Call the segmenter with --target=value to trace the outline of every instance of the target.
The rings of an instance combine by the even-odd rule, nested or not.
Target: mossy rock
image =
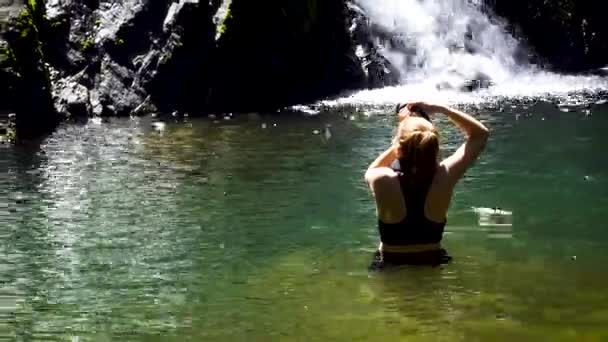
[[[17,115],[15,122],[14,132],[19,139],[30,139],[51,131],[58,122],[50,93],[51,87],[49,72],[46,66],[41,39],[40,38],[41,32],[46,25],[44,11],[44,3],[40,1],[30,0],[26,4],[24,9],[17,15],[8,19],[5,23],[5,30],[3,34],[7,44],[0,51],[0,62],[2,79],[7,81],[2,96],[6,96],[10,99],[0,109],[14,111]]]

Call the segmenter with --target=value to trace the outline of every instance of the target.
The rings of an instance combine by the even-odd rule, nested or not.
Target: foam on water
[[[377,105],[419,99],[449,103],[473,103],[488,102],[497,97],[519,98],[524,97],[567,97],[573,93],[604,91],[608,89],[608,78],[599,76],[575,76],[561,75],[545,71],[529,63],[525,50],[514,37],[507,33],[499,19],[490,17],[482,11],[478,0],[357,0],[357,4],[366,12],[377,31],[380,51],[401,73],[401,85],[382,89],[366,90],[335,100],[326,101],[322,104],[333,106],[346,104]],[[482,78],[486,76],[494,83],[488,88],[470,92],[459,91],[458,87],[468,80]]]
[[[585,92],[595,93],[608,90],[608,79],[600,76],[566,76],[545,72],[534,73],[523,74],[518,77],[493,86],[487,89],[483,89],[473,92],[462,92],[454,90],[437,90],[432,81],[403,85],[378,89],[364,90],[341,98],[322,101],[323,105],[334,106],[356,104],[354,105],[372,106],[390,104],[407,101],[421,100],[452,104],[475,104],[491,102],[497,98],[543,98],[547,97],[556,98],[568,103],[575,94]]]

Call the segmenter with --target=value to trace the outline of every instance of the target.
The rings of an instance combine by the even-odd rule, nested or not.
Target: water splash
[[[482,12],[479,5],[463,0],[359,0],[360,5],[367,13],[380,35],[388,38],[382,45],[382,52],[402,73],[402,79],[406,83],[434,78],[442,82],[458,81],[464,79],[474,79],[487,75],[498,83],[510,78],[521,68],[517,60],[517,55],[521,49],[517,41],[506,33],[499,23],[490,21],[489,17]]]
[[[512,36],[508,33],[500,19],[491,17],[483,11],[479,0],[355,0],[366,13],[371,23],[379,50],[401,73],[401,86],[362,91],[345,98],[323,102],[327,105],[354,104],[373,105],[418,99],[455,103],[480,103],[498,97],[514,98],[555,96],[567,98],[571,93],[605,91],[608,87],[608,78],[598,76],[575,76],[561,75],[545,71],[531,63],[526,49]]]

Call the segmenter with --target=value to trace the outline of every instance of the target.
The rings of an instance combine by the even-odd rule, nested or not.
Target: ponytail
[[[428,185],[433,180],[437,167],[439,151],[439,137],[437,131],[433,129],[424,130],[420,129],[412,130],[406,130],[400,127],[394,143],[397,148],[397,155],[401,165],[401,169],[405,176],[405,178],[410,184],[424,186]]]

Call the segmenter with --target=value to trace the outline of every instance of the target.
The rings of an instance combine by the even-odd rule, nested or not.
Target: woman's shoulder
[[[370,185],[378,183],[391,182],[398,178],[398,173],[390,167],[381,167],[377,168],[373,168],[366,171],[365,178]]]
[[[446,166],[440,163],[437,168],[434,176],[428,191],[428,197],[429,197],[436,201],[438,196],[442,198],[451,198],[453,191],[455,185],[450,175],[449,170]]]

